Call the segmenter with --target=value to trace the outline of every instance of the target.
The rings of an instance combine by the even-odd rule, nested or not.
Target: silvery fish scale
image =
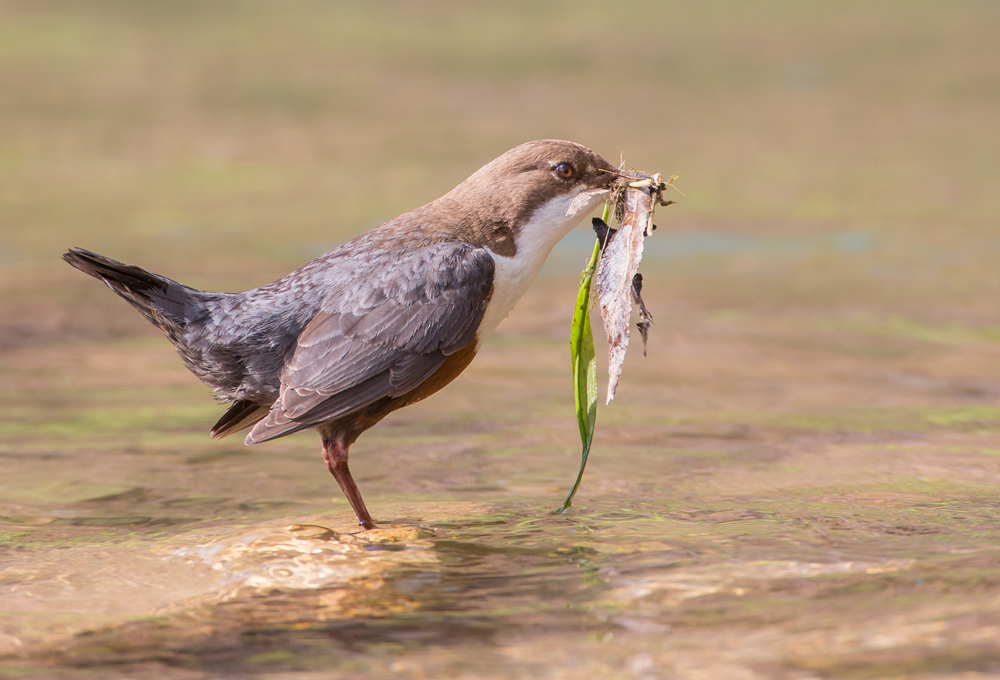
[[[649,187],[628,187],[624,190],[623,209],[620,227],[609,241],[600,257],[596,273],[596,286],[604,326],[608,337],[609,353],[609,378],[607,404],[611,401],[614,397],[629,342],[629,327],[632,308],[632,283],[642,258],[645,235],[651,231],[654,203],[654,190]]]

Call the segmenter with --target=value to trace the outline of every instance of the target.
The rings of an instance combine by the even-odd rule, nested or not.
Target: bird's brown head
[[[606,197],[617,172],[611,164],[588,148],[572,142],[557,140],[540,140],[521,144],[488,163],[443,197],[414,212],[434,216],[440,227],[475,245],[486,246],[499,256],[513,257],[530,230],[535,241],[541,239],[549,248]]]
[[[457,190],[465,189],[479,193],[484,191],[492,193],[527,212],[533,207],[561,195],[574,194],[591,189],[608,188],[617,173],[612,165],[588,148],[572,142],[557,140],[540,140],[521,144],[493,160],[468,178]]]

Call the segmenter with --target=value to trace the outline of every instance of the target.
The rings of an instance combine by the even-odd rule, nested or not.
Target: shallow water
[[[577,453],[562,341],[520,336],[551,303],[537,291],[513,326],[490,343],[463,379],[429,401],[397,414],[358,441],[352,466],[380,529],[361,533],[323,465],[312,433],[248,449],[233,441],[211,442],[203,432],[218,410],[158,337],[9,352],[1,370],[7,393],[0,462],[0,672],[9,676],[128,678],[145,677],[553,677],[934,677],[941,669],[993,672],[1000,630],[1000,542],[995,485],[1000,479],[1000,414],[991,382],[969,383],[969,367],[997,364],[1000,346],[968,329],[931,341],[914,339],[906,323],[729,315],[677,318],[651,338],[650,358],[629,357],[620,398],[601,410],[594,456],[575,508],[563,515],[552,514],[574,476]],[[107,372],[111,356],[132,371]]]
[[[503,3],[159,2],[5,0],[0,5],[0,678],[371,678],[1000,679],[1000,277],[998,273],[1000,18],[994,3],[668,3],[658,12],[643,4],[592,2]],[[594,236],[583,227],[559,244],[540,280],[460,379],[433,398],[393,415],[354,445],[351,466],[380,529],[360,534],[310,432],[246,449],[237,439],[212,442],[207,430],[222,412],[159,335],[118,298],[58,260],[65,247],[83,246],[209,290],[238,290],[266,283],[369,227],[439,196],[506,147],[543,136],[568,137],[641,168],[683,175],[646,251],[644,296],[655,317],[647,359],[629,355],[615,403],[599,410],[595,447],[574,509],[553,515],[575,477],[579,455],[568,365],[569,313]],[[643,124],[619,124],[623,112],[642,112]]]

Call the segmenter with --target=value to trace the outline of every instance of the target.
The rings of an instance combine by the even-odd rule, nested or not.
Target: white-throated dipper
[[[447,385],[469,365],[479,348],[525,292],[555,244],[605,198],[617,172],[613,166],[586,147],[566,141],[546,140],[524,143],[493,160],[441,198],[387,222],[268,285],[242,293],[206,293],[149,272],[78,248],[63,255],[68,264],[102,280],[168,336],[189,369],[231,406],[211,430],[214,438],[252,427],[244,442],[250,445],[315,427],[321,433],[324,460],[366,530],[375,526],[348,468],[348,449],[355,440],[391,412],[425,398]]]

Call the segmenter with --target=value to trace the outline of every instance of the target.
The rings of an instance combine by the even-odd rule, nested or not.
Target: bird
[[[253,445],[309,429],[319,431],[325,464],[349,501],[362,529],[376,528],[348,466],[349,450],[358,437],[392,412],[422,400],[446,386],[469,365],[486,340],[529,288],[555,244],[607,197],[618,170],[590,149],[567,140],[536,140],[519,145],[486,164],[444,196],[386,222],[267,285],[238,294],[200,291],[140,268],[79,248],[69,249],[62,258],[76,269],[101,280],[167,336],[188,369],[230,406],[210,431],[217,439],[249,428],[244,443]]]

